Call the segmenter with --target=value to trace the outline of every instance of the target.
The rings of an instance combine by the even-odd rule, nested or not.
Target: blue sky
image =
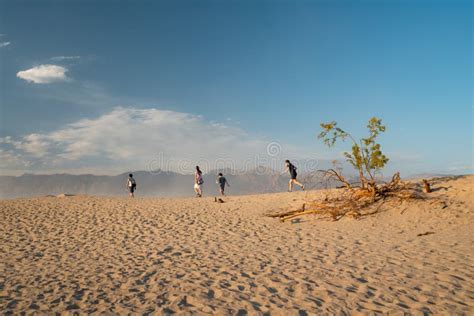
[[[316,138],[320,122],[335,120],[358,136],[364,136],[365,123],[372,115],[382,118],[389,128],[381,140],[383,148],[392,159],[388,169],[411,173],[435,172],[450,173],[468,173],[473,171],[473,116],[472,1],[130,1],[0,1],[0,101],[2,174],[18,174],[24,172],[87,172],[110,173],[133,169],[145,169],[159,152],[177,160],[215,159],[232,157],[241,161],[257,152],[265,152],[265,143],[278,142],[286,156],[324,160],[338,157],[347,145],[328,150]]]

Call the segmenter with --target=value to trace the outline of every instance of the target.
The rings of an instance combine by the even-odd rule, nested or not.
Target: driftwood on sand
[[[309,201],[304,203],[301,208],[276,214],[267,214],[271,217],[278,218],[282,221],[309,214],[314,214],[329,218],[335,221],[339,220],[344,217],[358,218],[375,214],[379,212],[383,206],[392,206],[399,205],[401,201],[409,199],[425,199],[426,195],[420,190],[420,186],[415,183],[406,183],[401,180],[399,173],[396,173],[388,183],[378,184],[373,183],[373,185],[367,188],[353,187],[340,173],[333,169],[323,171],[325,178],[331,180],[335,179],[343,184],[343,188],[335,194],[331,196],[327,196],[321,201]]]
[[[429,180],[423,179],[424,191],[426,193],[430,193],[431,191],[430,183],[427,181]]]

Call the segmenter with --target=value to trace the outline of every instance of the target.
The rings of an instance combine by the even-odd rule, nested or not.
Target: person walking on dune
[[[229,186],[230,186],[228,182],[225,177],[224,177],[222,173],[219,173],[218,176],[216,183],[219,185],[219,189],[222,196],[225,196],[225,192],[224,194],[226,183],[228,187]]]
[[[130,198],[134,198],[134,193],[136,189],[136,182],[134,178],[133,179],[133,174],[129,174],[129,176],[127,180],[127,190],[128,188]]]
[[[296,170],[297,168],[288,160],[286,160],[285,163],[286,167],[286,171],[289,172],[290,176],[290,180],[288,186],[288,191],[291,192],[292,192],[293,188],[293,184],[299,185],[302,189],[304,192],[305,188],[304,185],[297,180],[297,174]]]
[[[202,186],[204,182],[203,180],[202,173],[199,167],[200,166],[196,166],[196,170],[194,176],[195,183],[194,185],[194,189],[196,193],[196,197],[202,197]]]

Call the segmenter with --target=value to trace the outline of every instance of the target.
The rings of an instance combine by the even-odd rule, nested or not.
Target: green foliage
[[[364,188],[367,184],[374,186],[375,184],[375,173],[384,167],[389,160],[381,151],[381,145],[376,142],[377,138],[379,134],[385,132],[386,128],[382,123],[382,120],[374,117],[369,120],[367,127],[369,134],[369,136],[358,141],[355,140],[352,135],[337,126],[337,122],[333,121],[329,123],[321,123],[322,132],[317,137],[323,140],[328,147],[333,147],[338,139],[345,140],[349,138],[353,143],[351,152],[344,152],[345,159],[359,172],[361,183]]]

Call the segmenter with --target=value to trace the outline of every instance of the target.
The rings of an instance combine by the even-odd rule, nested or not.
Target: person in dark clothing
[[[288,191],[292,193],[293,185],[294,184],[298,185],[302,188],[303,192],[305,188],[304,185],[297,180],[297,174],[296,170],[297,168],[288,160],[286,160],[285,163],[287,172],[289,172],[290,176],[290,180],[288,186]]]
[[[136,189],[136,182],[134,178],[133,179],[133,174],[129,174],[129,176],[127,180],[127,188],[129,192],[129,196],[132,198],[134,198],[134,193]]]
[[[225,177],[224,177],[222,173],[219,173],[216,182],[218,184],[221,195],[225,196],[225,192],[224,194],[226,183],[228,187],[229,186],[230,186],[228,182]]]

